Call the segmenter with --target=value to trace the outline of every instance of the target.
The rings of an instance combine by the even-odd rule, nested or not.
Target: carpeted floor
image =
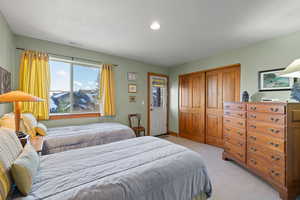
[[[196,152],[200,153],[207,166],[208,171],[212,182],[213,188],[213,196],[208,200],[279,200],[279,194],[272,187],[262,180],[245,169],[234,163],[230,161],[222,161],[222,149],[218,148],[212,146],[191,141],[183,138],[171,136],[162,137],[167,140],[184,146]]]

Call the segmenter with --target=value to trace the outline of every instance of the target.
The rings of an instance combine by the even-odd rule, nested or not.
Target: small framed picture
[[[279,69],[268,70],[264,71],[260,71],[258,75],[259,76],[258,79],[259,91],[274,91],[291,90],[292,86],[293,87],[295,80],[294,78],[288,77],[281,77],[280,74],[284,69],[285,68],[281,68]]]
[[[129,72],[128,71],[127,76],[128,81],[136,81],[137,77],[137,76],[136,72]]]
[[[136,96],[129,96],[129,102],[131,103],[135,103],[136,101]]]
[[[131,93],[137,93],[137,85],[135,84],[128,84],[128,92]]]

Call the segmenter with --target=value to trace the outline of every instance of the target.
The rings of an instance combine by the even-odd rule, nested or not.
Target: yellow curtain
[[[19,85],[19,89],[22,91],[41,98],[45,100],[44,102],[23,102],[21,105],[21,112],[29,112],[33,114],[37,119],[41,120],[45,120],[49,119],[49,93],[50,83],[49,60],[49,56],[44,53],[32,51],[24,51],[21,56],[20,67]]]
[[[102,102],[102,114],[105,116],[113,116],[116,114],[115,107],[115,86],[114,75],[113,66],[109,64],[103,64],[102,67],[101,74],[100,93],[100,98]]]

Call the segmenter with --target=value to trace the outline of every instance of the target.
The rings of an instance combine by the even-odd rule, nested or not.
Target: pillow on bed
[[[29,113],[23,113],[22,116],[22,118],[28,134],[32,136],[36,136],[36,132],[35,128],[36,128],[38,123],[36,119],[33,114]]]
[[[10,129],[15,130],[15,122],[14,113],[8,113],[4,115],[3,115],[0,120],[0,126],[5,128],[9,128]],[[24,127],[24,122],[22,118],[20,121],[20,131],[26,133],[27,131],[25,125]]]
[[[15,182],[19,191],[24,195],[28,195],[31,190],[32,186],[33,180],[38,170],[40,163],[40,159],[37,153],[30,143],[27,143],[24,148],[23,151],[13,164],[11,170],[12,175]]]
[[[47,127],[42,123],[38,122],[37,125],[36,129],[35,127],[36,133],[37,133],[42,136],[46,136],[47,132]]]
[[[11,186],[11,182],[7,174],[3,164],[2,163],[1,161],[0,164],[0,199],[2,200],[6,199],[9,193]]]
[[[10,172],[11,167],[13,163],[21,153],[23,149],[23,148],[20,142],[15,133],[15,131],[7,128],[0,128],[0,180],[0,191],[1,195],[5,195],[7,190],[8,189],[3,189],[7,186],[9,186],[8,190],[9,192],[11,188],[12,178]]]

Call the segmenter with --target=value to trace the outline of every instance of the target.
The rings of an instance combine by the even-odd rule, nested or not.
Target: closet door
[[[223,129],[222,125],[223,117],[223,102],[228,101],[239,101],[240,97],[240,69],[239,64],[238,66],[230,67],[206,72],[206,143],[209,144],[221,147],[223,147]]]
[[[190,74],[188,75],[180,76],[180,86],[179,119],[179,130],[180,136],[188,138],[196,141],[203,142],[205,141],[205,72],[200,72],[198,73]]]
[[[221,71],[211,71],[206,73],[206,87],[207,85],[206,94],[206,143],[212,145],[218,146],[222,146],[222,75]]]

